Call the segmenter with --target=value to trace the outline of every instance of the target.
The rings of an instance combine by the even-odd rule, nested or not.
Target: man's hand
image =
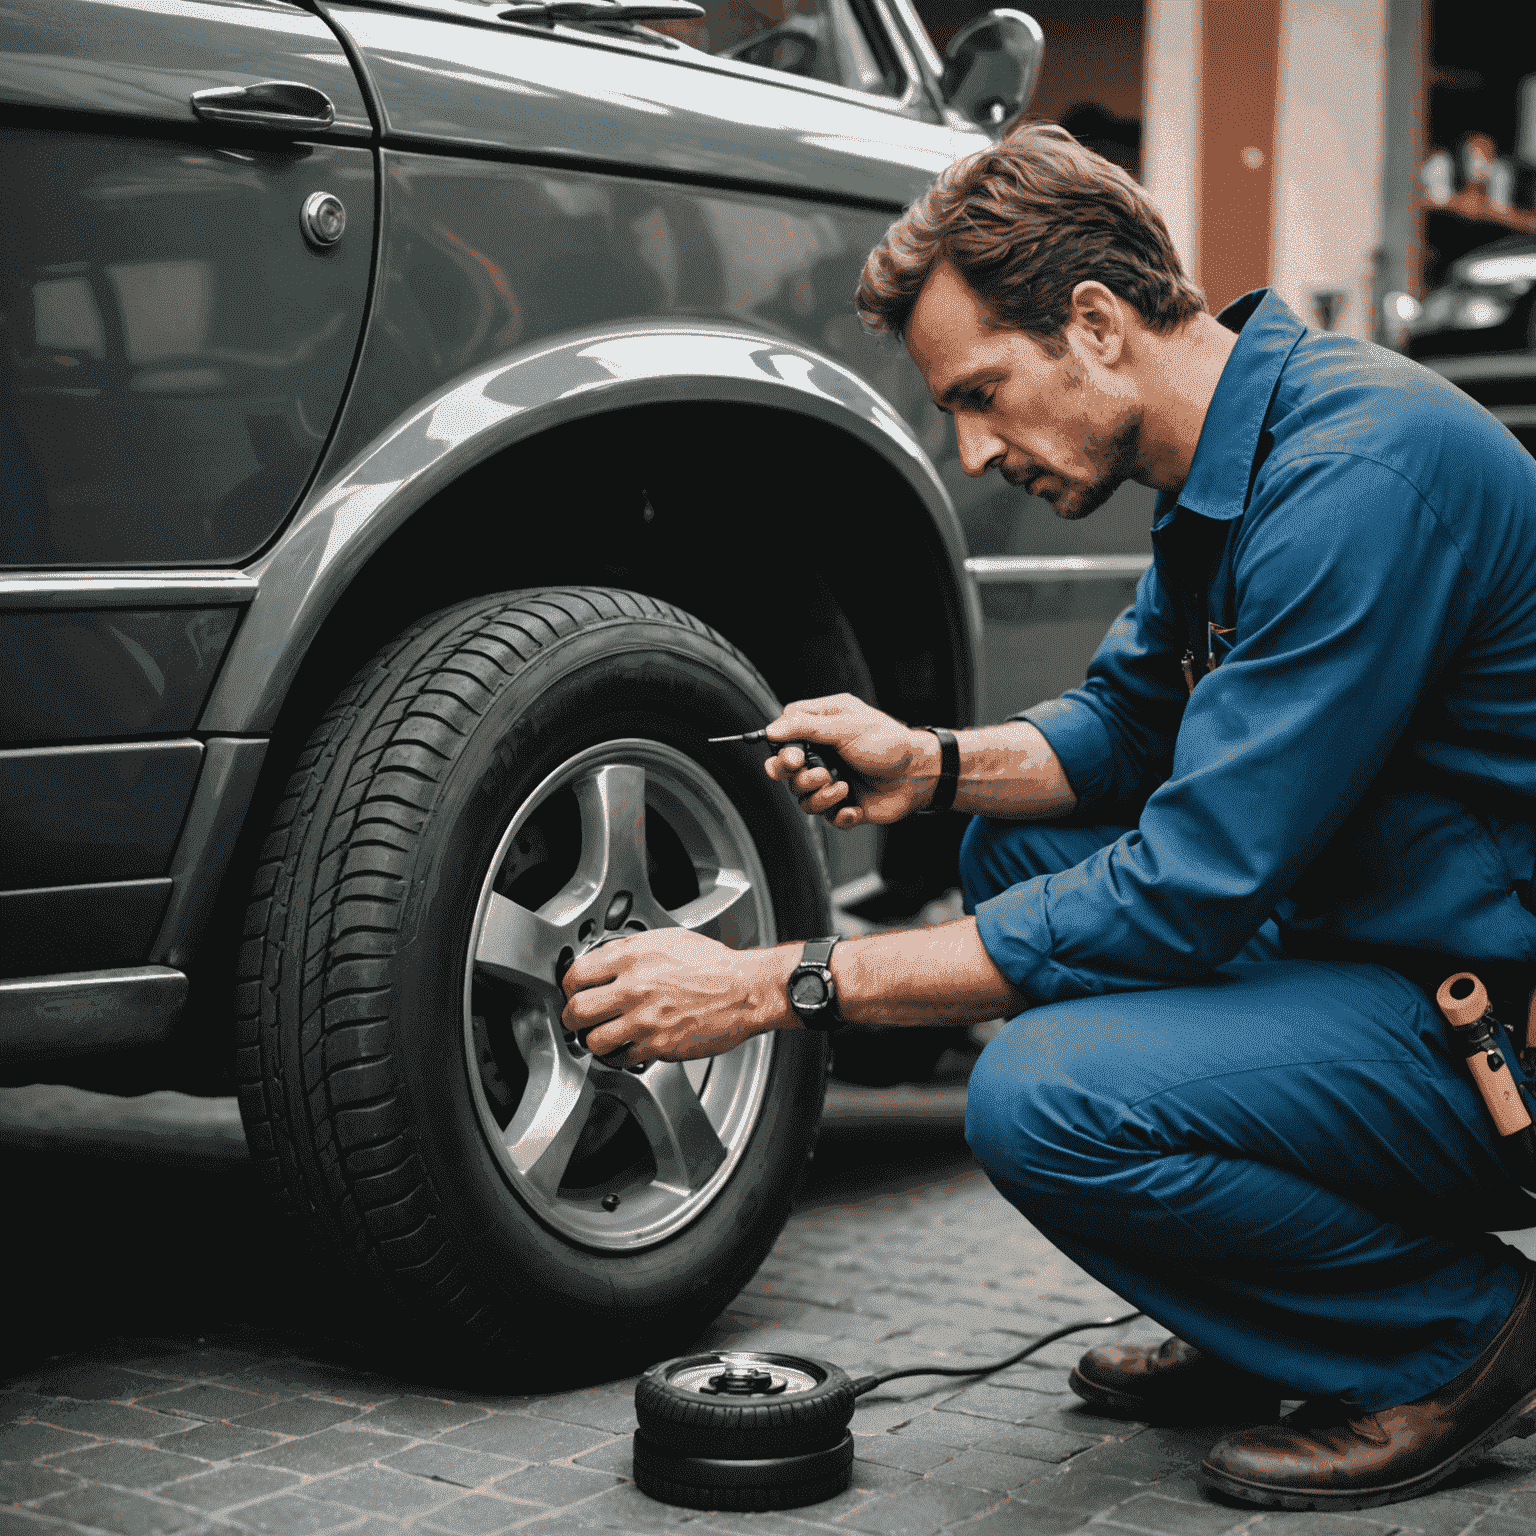
[[[608,1056],[627,1046],[622,1065],[712,1057],[729,1051],[753,1036],[794,1020],[787,998],[787,980],[798,958],[798,948],[736,950],[684,928],[665,928],[604,945],[577,958],[562,979],[567,1001],[562,1017],[565,1028],[578,1033],[589,1030],[585,1044],[595,1055]]]
[[[931,731],[912,729],[848,693],[792,703],[766,730],[770,742],[808,741],[834,746],[847,764],[869,781],[870,789],[856,788],[845,780],[834,782],[827,768],[806,769],[803,751],[798,746],[784,746],[765,764],[769,778],[788,784],[807,814],[823,815],[831,824],[844,831],[864,824],[888,825],[923,808],[932,797],[938,779],[939,747]]]

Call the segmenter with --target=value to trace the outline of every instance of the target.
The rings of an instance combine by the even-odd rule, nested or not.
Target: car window
[[[698,19],[646,21],[646,26],[707,53],[872,94],[900,96],[906,83],[888,39],[867,0],[699,0],[708,14]]]

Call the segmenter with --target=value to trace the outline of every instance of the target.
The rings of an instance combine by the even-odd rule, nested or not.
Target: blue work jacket
[[[1259,290],[1218,317],[1239,335],[1215,391],[1183,490],[1159,497],[1152,534],[1154,561],[1093,659],[1084,686],[1023,712],[1048,738],[1079,801],[1076,818],[1135,826],[1075,869],[1026,881],[977,906],[980,939],[1005,976],[1032,1002],[1189,982],[1229,959],[1273,916],[1287,953],[1367,958],[1443,976],[1466,962],[1536,961],[1536,465],[1504,427],[1437,374],[1382,348],[1305,327],[1272,292]],[[1189,649],[1218,663],[1189,690],[1180,661]]]

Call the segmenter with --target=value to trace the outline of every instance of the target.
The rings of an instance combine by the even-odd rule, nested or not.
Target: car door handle
[[[289,81],[265,81],[246,86],[210,88],[193,93],[190,99],[192,110],[202,120],[278,132],[301,132],[329,128],[336,118],[333,104],[325,93],[308,85]]]

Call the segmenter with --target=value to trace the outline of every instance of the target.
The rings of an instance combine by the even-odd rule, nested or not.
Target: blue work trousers
[[[965,1134],[997,1189],[1063,1252],[1121,1297],[1199,1349],[1272,1382],[1289,1398],[1337,1397],[1365,1412],[1414,1400],[1446,1384],[1482,1353],[1512,1309],[1527,1260],[1490,1233],[1536,1225],[1536,1208],[1501,1159],[1493,1126],[1430,996],[1381,965],[1283,958],[1271,924],[1241,954],[1202,984],[1097,995],[1036,1007],[1013,1019],[986,1048],[971,1077]],[[961,850],[965,909],[1022,880],[1071,868],[1127,830],[1123,826],[973,820]]]

